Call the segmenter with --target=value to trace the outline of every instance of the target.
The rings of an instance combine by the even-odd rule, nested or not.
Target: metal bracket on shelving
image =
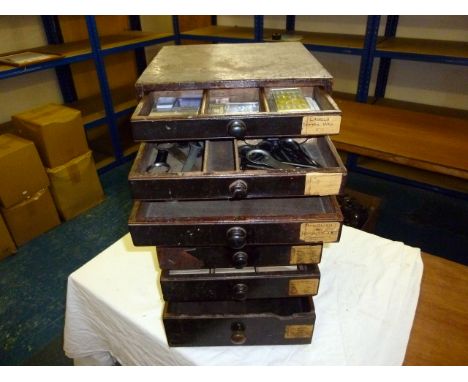
[[[179,24],[178,16],[172,16],[173,29],[174,35],[174,40],[176,45],[180,45],[181,43],[181,35],[180,31]]]
[[[295,30],[295,20],[296,16],[292,15],[288,15],[287,17],[286,15],[286,30],[289,32],[291,32]]]
[[[377,78],[374,95],[376,100],[385,96],[386,89],[391,62],[391,58],[387,57],[381,57],[380,60]],[[387,16],[385,35],[386,38],[391,37],[395,37],[399,20],[399,16],[395,15],[391,16]]]
[[[263,40],[263,30],[264,20],[264,16],[254,16],[254,31],[255,35],[254,36],[255,42],[262,42]]]
[[[68,65],[55,66],[55,70],[64,103],[70,103],[77,100],[77,95],[70,66]],[[47,40],[49,44],[60,44],[64,42],[58,16],[41,16],[42,21]]]
[[[85,16],[92,53],[100,86],[101,93],[106,115],[106,119],[111,137],[113,147],[116,161],[117,164],[123,163],[124,156],[119,134],[118,129],[117,118],[114,110],[111,93],[104,64],[104,56],[102,55],[100,41],[97,28],[96,21],[94,16]]]
[[[145,52],[144,48],[139,48],[135,49],[135,54],[137,69],[139,75],[144,71],[147,65],[146,59]],[[129,16],[129,22],[131,30],[142,31],[140,16],[136,16],[132,15],[133,16]]]
[[[357,94],[356,98],[358,102],[367,102],[373,63],[378,35],[380,20],[380,16],[368,16],[365,36],[364,45],[359,74]]]

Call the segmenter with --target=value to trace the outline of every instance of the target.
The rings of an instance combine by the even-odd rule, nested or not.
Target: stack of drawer
[[[346,171],[328,135],[339,133],[341,113],[331,97],[332,77],[300,43],[263,43],[253,44],[168,46],[163,48],[137,81],[136,88],[141,100],[132,118],[134,139],[142,143],[129,176],[134,205],[128,222],[134,245],[156,246],[161,275],[160,282],[165,304],[163,319],[169,346],[305,344],[311,341],[315,319],[315,312],[312,297],[318,293],[320,278],[319,267],[323,243],[339,241],[343,218],[335,197],[343,187]]]

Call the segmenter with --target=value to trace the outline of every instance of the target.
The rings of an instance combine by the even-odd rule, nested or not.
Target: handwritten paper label
[[[319,279],[295,279],[289,281],[289,296],[308,295],[315,295],[318,291]]]
[[[320,245],[315,245],[313,246],[295,246],[291,247],[290,258],[290,264],[318,264],[320,261],[322,246]]]
[[[323,223],[302,223],[300,229],[300,240],[308,242],[333,242],[338,240],[338,236],[339,232],[340,224],[339,222],[325,222]]]
[[[342,181],[342,173],[306,173],[304,195],[334,195],[339,194],[340,189]]]
[[[340,130],[341,116],[337,115],[313,115],[311,116],[305,116],[303,117],[301,133],[303,135],[308,135],[331,134],[338,134]]]
[[[308,338],[312,337],[314,325],[286,325],[285,329],[284,338],[286,339],[307,338]]]

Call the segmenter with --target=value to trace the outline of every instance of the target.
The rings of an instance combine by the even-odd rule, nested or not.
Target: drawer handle
[[[245,326],[243,323],[239,322],[234,322],[231,326],[231,342],[236,345],[241,345],[245,343],[247,338],[245,334]]]
[[[242,199],[246,197],[247,195],[248,187],[245,181],[241,180],[236,180],[229,185],[229,190],[231,194],[233,199]]]
[[[235,253],[234,253],[232,257],[232,262],[234,266],[234,267],[239,269],[244,267],[247,265],[248,261],[248,255],[246,252],[240,251]]]
[[[244,138],[246,134],[247,128],[245,123],[241,120],[233,120],[229,122],[227,126],[228,130],[228,134],[236,138]]]
[[[230,247],[234,249],[240,249],[244,247],[246,243],[246,239],[247,235],[246,230],[241,227],[231,227],[227,232],[227,240]]]
[[[248,288],[246,284],[238,283],[240,284],[236,284],[233,288],[233,291],[234,299],[240,301],[241,301],[245,300],[247,296]]]

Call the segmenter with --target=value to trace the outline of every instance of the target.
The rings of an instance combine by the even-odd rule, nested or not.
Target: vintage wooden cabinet
[[[244,248],[237,250],[226,246],[222,247],[194,247],[190,248],[170,247],[157,247],[157,255],[159,266],[162,270],[189,270],[215,268],[234,268],[275,266],[304,264],[307,265],[320,263],[322,251],[322,244],[315,244],[313,245],[299,245],[291,246],[277,245],[245,246]]]
[[[186,172],[182,171],[186,158],[186,149],[172,148],[168,150],[167,163],[171,166],[167,172],[155,172],[153,167],[159,152],[157,143],[142,143],[129,176],[130,188],[134,199],[149,200],[230,199],[324,195],[337,195],[342,191],[346,174],[346,170],[329,137],[315,137],[294,140],[307,150],[321,167],[280,169],[263,168],[255,169],[242,169],[239,151],[249,144],[256,144],[260,140],[208,140],[202,142],[203,150],[191,171]]]
[[[173,247],[227,246],[233,249],[240,249],[248,245],[263,245],[267,244],[288,245],[336,242],[340,237],[343,217],[335,197],[307,197],[309,198],[250,199],[226,201],[219,200],[197,201],[135,202],[129,221],[129,228],[135,245],[149,245]]]
[[[307,344],[311,342],[315,321],[315,314],[314,305],[311,297],[292,297],[290,298],[250,300],[242,301],[178,302],[166,302],[163,318],[167,338],[169,346],[217,346],[240,345],[276,345]]]
[[[200,301],[223,300],[236,300],[241,301],[249,299],[277,298],[299,296],[312,296],[318,293],[320,274],[318,265],[297,265],[293,266],[247,267],[242,269],[230,268],[220,268],[189,270],[168,270],[162,271],[160,280],[164,301]]]
[[[331,96],[332,77],[301,43],[230,44],[167,46],[162,49],[137,81],[136,88],[140,101],[131,119],[134,139],[142,143],[129,175],[130,190],[135,201],[129,220],[129,228],[134,245],[157,245],[161,290],[166,302],[163,319],[169,346],[203,346],[301,344],[310,343],[315,323],[315,312],[312,297],[319,292],[322,244],[339,241],[343,218],[334,195],[342,193],[347,172],[329,136],[340,132],[341,112]]]
[[[136,88],[141,100],[132,117],[133,134],[136,141],[156,141],[231,138],[308,136],[338,134],[341,122],[341,112],[331,97],[332,77],[301,43],[278,43],[196,45],[164,47],[137,81]],[[279,95],[274,90],[299,88],[313,106],[297,104],[293,107],[286,107],[280,102],[275,102]],[[166,108],[154,111],[154,106],[160,98],[166,99],[171,98],[200,101],[196,103],[179,105],[175,110]],[[229,104],[220,109],[219,104]]]

